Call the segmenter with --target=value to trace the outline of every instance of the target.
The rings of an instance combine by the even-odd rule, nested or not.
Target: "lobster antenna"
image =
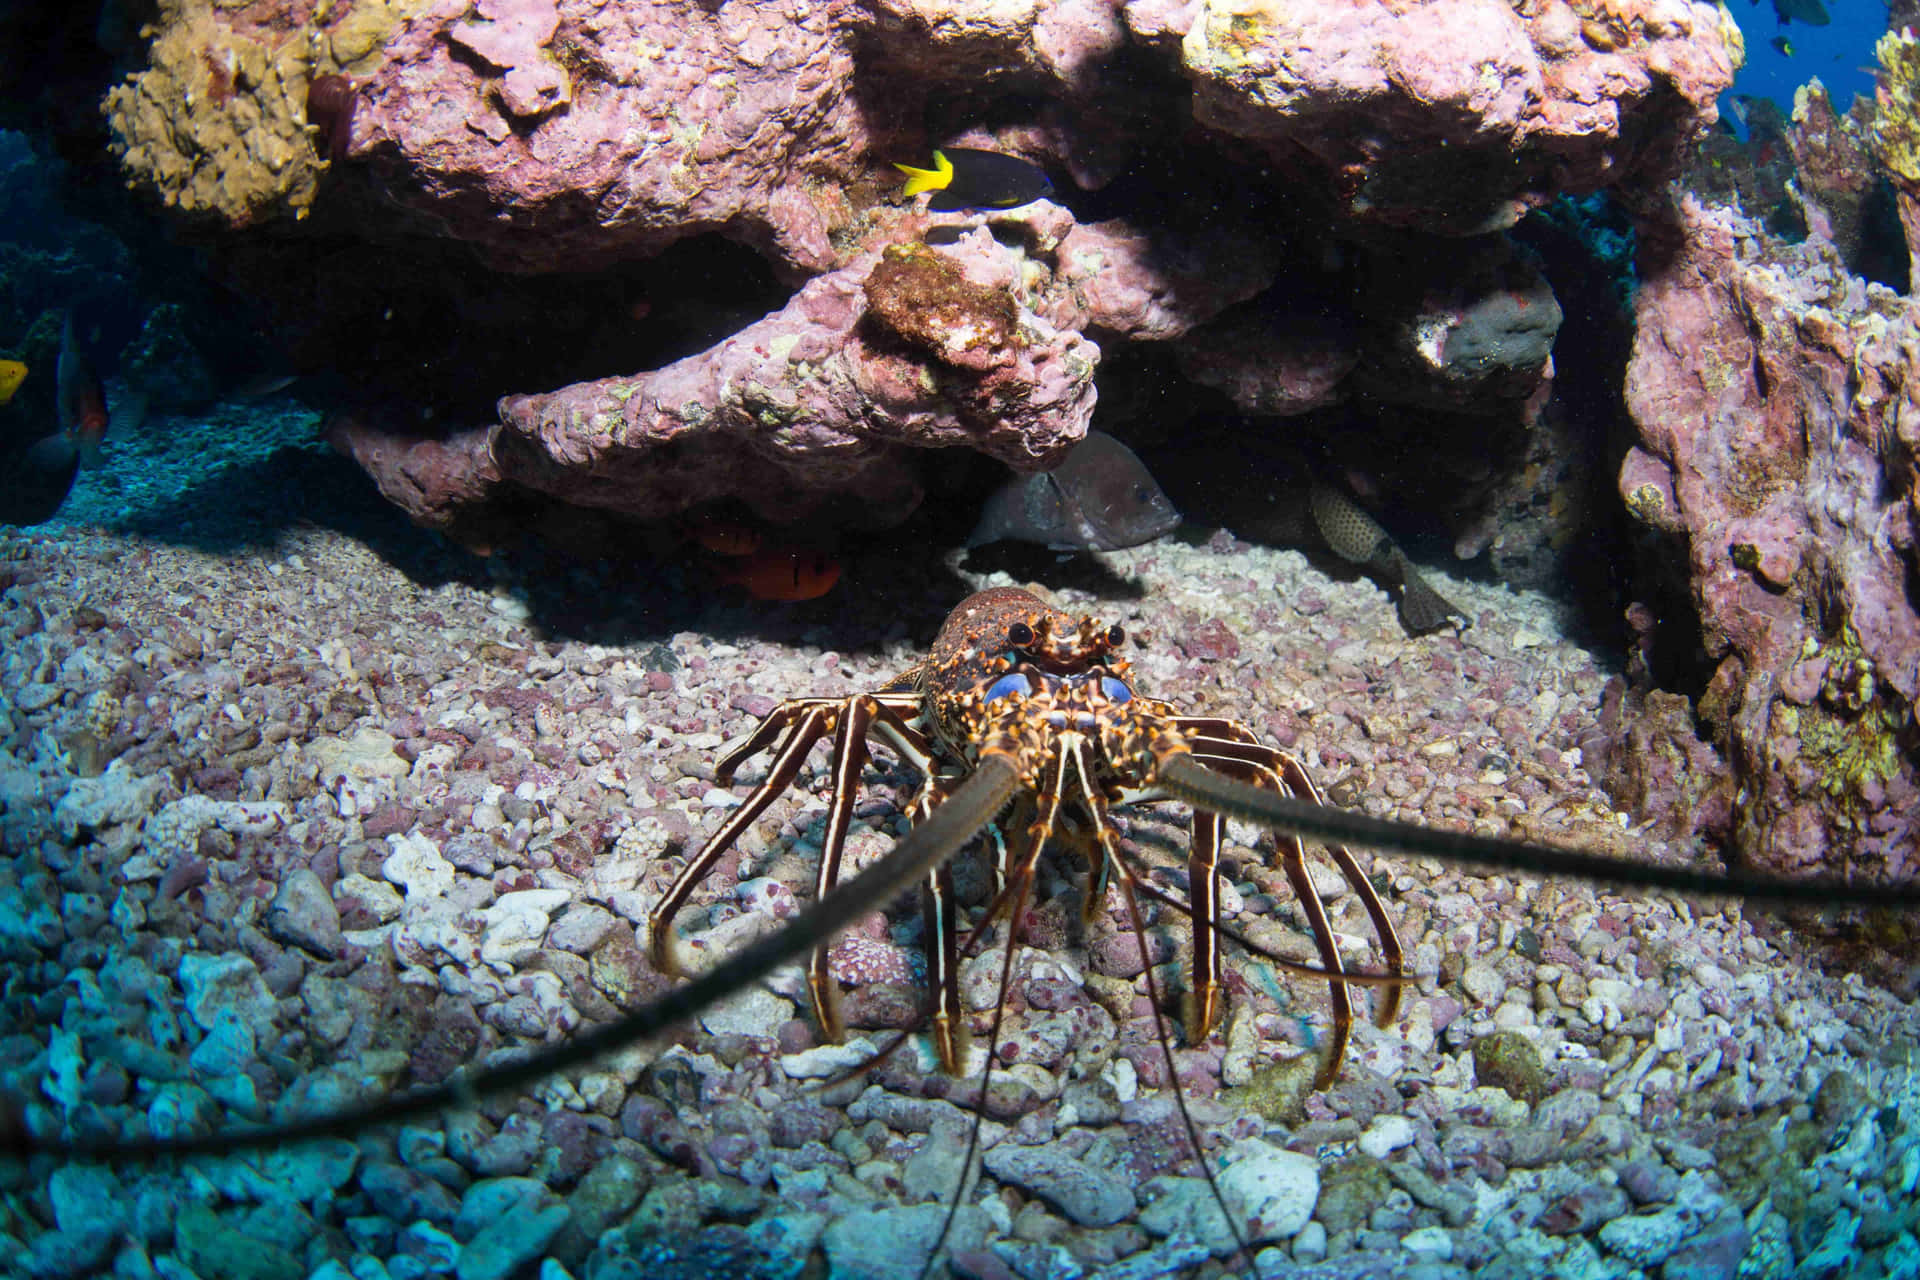
[[[1144,968],[1143,972],[1154,1031],[1169,1073],[1169,1083],[1194,1159],[1233,1237],[1238,1253],[1252,1263],[1257,1278],[1261,1273],[1243,1229],[1225,1200],[1214,1172],[1208,1160],[1179,1079],[1178,1069],[1161,1015],[1161,998],[1159,986],[1155,978],[1144,925],[1135,888],[1136,876],[1122,864],[1117,877]]]
[[[620,1019],[514,1062],[466,1074],[457,1080],[331,1113],[263,1127],[222,1130],[210,1134],[135,1140],[41,1137],[27,1133],[25,1123],[0,1123],[0,1152],[17,1157],[44,1154],[103,1160],[145,1160],[165,1156],[227,1153],[346,1133],[431,1112],[471,1105],[476,1096],[522,1086],[614,1051],[690,1017],[814,947],[820,938],[839,930],[918,883],[995,818],[1018,788],[1018,773],[1002,758],[988,758],[930,817],[903,837],[889,854],[795,917],[788,926],[720,962],[711,971]]]
[[[1524,841],[1440,830],[1358,814],[1280,795],[1219,775],[1182,753],[1161,759],[1155,781],[1172,797],[1261,826],[1319,840],[1354,844],[1540,876],[1562,876],[1618,886],[1656,888],[1703,896],[1733,896],[1755,901],[1789,904],[1849,904],[1895,908],[1920,906],[1920,885],[1854,883],[1826,878],[1790,879],[1735,870],[1719,875],[1609,857]]]

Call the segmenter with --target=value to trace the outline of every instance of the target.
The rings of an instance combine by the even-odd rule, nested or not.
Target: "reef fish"
[[[1810,26],[1827,26],[1831,20],[1830,15],[1820,0],[1774,0],[1773,5],[1778,21],[1782,24],[1797,21]]]
[[[26,525],[44,522],[56,513],[70,491],[80,467],[98,462],[100,443],[107,431],[108,415],[104,390],[80,347],[72,313],[65,318],[56,369],[56,430],[17,450],[0,455],[0,523]]]
[[[818,598],[832,589],[841,574],[841,566],[825,553],[814,550],[771,548],[723,561],[712,566],[713,576],[722,583],[740,586],[758,600],[794,602]]]
[[[42,438],[25,449],[0,455],[0,524],[31,525],[47,520],[55,514],[72,488],[80,463],[79,452],[72,437],[64,432],[56,432]]]
[[[934,168],[922,169],[900,164],[893,166],[908,177],[902,193],[909,198],[928,191],[935,192],[928,206],[931,211],[1002,210],[1016,208],[1042,198],[1052,190],[1051,181],[1043,170],[1020,157],[994,152],[957,147],[933,151]]]
[[[1114,550],[1146,543],[1176,528],[1182,517],[1135,453],[1113,437],[1092,430],[1053,471],[1014,477],[989,497],[967,545],[972,547],[1006,539],[1038,543],[1054,550]]]
[[[8,403],[24,380],[28,372],[28,366],[22,362],[14,360],[0,360],[0,406]]]
[[[83,464],[89,466],[97,465],[101,443],[107,431],[109,416],[103,385],[85,356],[78,339],[73,314],[66,315],[57,366],[57,406],[59,431],[71,439]]]
[[[1409,632],[1422,633],[1440,628],[1452,617],[1466,618],[1466,613],[1443,598],[1426,583],[1410,560],[1378,523],[1347,496],[1326,483],[1315,482],[1308,497],[1314,525],[1332,549],[1342,557],[1399,581],[1398,613]]]

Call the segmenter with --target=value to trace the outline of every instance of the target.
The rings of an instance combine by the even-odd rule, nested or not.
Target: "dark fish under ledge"
[[[1126,446],[1107,434],[1091,430],[1054,471],[1015,476],[989,497],[966,546],[975,547],[1003,540],[1029,541],[1060,551],[1121,549],[1147,543],[1178,526],[1182,517],[1138,457]]]

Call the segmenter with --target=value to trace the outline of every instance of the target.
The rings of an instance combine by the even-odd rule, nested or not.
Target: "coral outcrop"
[[[315,198],[326,163],[307,135],[306,90],[312,80],[328,75],[357,74],[381,64],[384,45],[402,22],[403,0],[375,0],[336,7],[329,3],[229,5],[206,0],[160,0],[148,68],[108,93],[104,104],[123,168],[172,207],[239,226],[284,213],[304,214]]]
[[[677,239],[717,229],[754,245],[792,272],[813,273],[838,264],[828,234],[853,217],[843,188],[868,168],[872,137],[858,100],[851,34],[832,7],[803,2],[703,4],[675,2],[603,5],[538,0],[420,4],[364,87],[351,149],[372,159],[394,198],[439,220],[449,235],[483,244],[496,259],[519,270],[574,269],[656,251]]]
[[[1269,0],[1205,0],[1183,33],[1182,67],[1193,84],[1195,118],[1215,131],[1259,144],[1280,159],[1305,152],[1345,214],[1361,219],[1465,234],[1510,226],[1521,214],[1563,191],[1601,187],[1676,145],[1714,118],[1714,98],[1730,83],[1741,40],[1725,8],[1676,1],[1584,8],[1553,0],[1521,9],[1495,0],[1429,0],[1425,3],[1288,4]]]
[[[1021,308],[1007,288],[974,284],[944,255],[922,245],[895,246],[812,281],[783,309],[706,352],[640,377],[578,384],[550,394],[507,398],[491,454],[505,477],[572,502],[652,517],[671,515],[701,501],[735,494],[770,521],[794,521],[836,492],[859,492],[867,519],[885,524],[906,516],[919,498],[909,451],[966,445],[1028,470],[1053,465],[1084,432],[1093,409],[1097,347]]]
[[[1920,572],[1920,409],[1920,305],[1851,276],[1828,240],[1786,246],[1735,212],[1686,200],[1677,209],[1682,234],[1675,260],[1642,288],[1626,396],[1640,435],[1623,466],[1619,483],[1629,509],[1643,524],[1684,544],[1707,649],[1718,665],[1698,710],[1734,771],[1733,841],[1743,856],[1772,869],[1911,877],[1920,845],[1920,620],[1911,586]]]
[[[788,304],[686,360],[635,355],[630,367],[590,378],[556,358],[554,389],[501,385],[498,424],[457,423],[451,443],[379,442],[367,419],[335,433],[415,515],[444,525],[454,508],[528,492],[650,519],[720,495],[790,517],[834,493],[861,493],[866,518],[898,518],[913,505],[924,449],[963,444],[1024,468],[1045,465],[1086,428],[1096,342],[1172,342],[1295,276],[1333,275],[1397,280],[1403,255],[1427,253],[1423,297],[1344,300],[1310,333],[1274,323],[1266,301],[1222,331],[1283,372],[1273,389],[1191,339],[1184,367],[1265,415],[1334,402],[1352,360],[1343,338],[1378,320],[1405,330],[1405,361],[1374,361],[1368,375],[1402,401],[1456,401],[1492,377],[1515,400],[1545,373],[1543,315],[1483,303],[1536,298],[1529,288],[1487,291],[1471,260],[1421,250],[1431,237],[1494,233],[1559,192],[1663,178],[1679,145],[1710,123],[1739,48],[1723,9],[1683,0],[1629,0],[1592,13],[1555,0],[1520,11],[1486,0],[1280,5],[1263,0],[978,3],[973,0],[723,1],[401,0],[339,6],[302,0],[162,3],[146,70],[112,96],[111,120],[128,176],[182,207],[243,226],[312,207],[328,186],[342,189],[329,231],[391,245],[423,237],[471,247],[488,269],[521,273],[608,271],[708,235],[750,246],[793,294]],[[1057,200],[995,217],[998,241],[953,232],[979,218],[924,219],[897,202],[890,163],[944,143],[1013,150],[1055,170]],[[908,331],[873,296],[882,249],[935,234],[914,259],[923,287],[947,266],[1004,297],[1000,339],[983,348]],[[1464,359],[1431,367],[1439,312]]]
[[[1875,51],[1882,73],[1877,94],[1873,143],[1876,152],[1897,190],[1901,221],[1905,230],[1912,268],[1920,268],[1920,40],[1910,28],[1891,30],[1879,41]]]

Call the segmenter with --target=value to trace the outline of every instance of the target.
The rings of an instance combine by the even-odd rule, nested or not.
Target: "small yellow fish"
[[[28,366],[22,362],[14,360],[0,360],[0,405],[7,404],[27,376]]]

